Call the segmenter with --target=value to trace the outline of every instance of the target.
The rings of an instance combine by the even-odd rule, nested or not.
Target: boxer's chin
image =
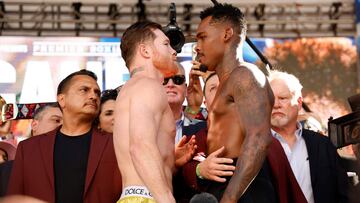
[[[170,77],[177,74],[178,72],[178,68],[175,63],[173,64],[169,64],[169,65],[166,69],[160,70],[162,73],[164,77],[164,78],[169,77]]]

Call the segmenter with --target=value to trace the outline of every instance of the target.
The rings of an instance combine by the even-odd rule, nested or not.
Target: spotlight
[[[77,2],[73,3],[72,5],[74,13],[74,16],[76,20],[79,20],[81,17],[80,11],[82,4],[83,3]]]
[[[138,21],[145,21],[147,19],[146,14],[146,6],[143,2],[143,0],[138,0],[138,4],[137,2],[136,6],[138,10],[137,14],[138,18]]]
[[[120,14],[118,10],[117,4],[112,3],[112,4],[109,5],[109,9],[108,14],[109,18],[114,21],[120,16]],[[115,38],[117,35],[116,27],[116,23],[111,23],[111,26],[113,30],[113,34]]]
[[[5,11],[6,13],[5,9],[5,5],[3,1],[0,1],[0,19],[3,19],[5,16]],[[0,35],[2,35],[2,32],[6,23],[4,22],[6,21],[4,21],[0,23]]]
[[[83,3],[77,2],[73,3],[72,2],[72,6],[74,14],[74,19],[76,20],[80,20],[81,18],[81,13],[80,11],[82,4]],[[76,22],[75,25],[76,36],[79,36],[79,33],[81,29],[82,25],[82,23],[78,22]]]
[[[265,4],[258,4],[255,9],[254,11],[254,15],[257,20],[264,20],[265,12]],[[263,24],[259,24],[259,25],[258,29],[261,34],[262,38],[264,34],[264,27],[265,25]]]
[[[1,14],[2,16],[5,12],[5,5],[3,1],[0,1],[0,8]]]
[[[329,12],[329,17],[332,21],[333,19],[338,20],[340,18],[341,14],[341,10],[340,10],[342,6],[342,3],[340,2],[333,2],[331,6]],[[331,29],[336,37],[337,35],[337,23],[332,23],[331,25]]]
[[[193,5],[191,4],[184,4],[184,14],[183,12],[184,17],[184,21],[187,21],[187,23],[185,23],[185,32],[190,33],[191,31],[191,17],[192,19],[191,11],[193,7]]]

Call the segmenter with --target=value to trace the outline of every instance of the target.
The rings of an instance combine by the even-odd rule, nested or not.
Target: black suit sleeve
[[[332,146],[330,146],[334,152],[337,174],[337,180],[338,202],[341,203],[348,203],[349,201],[348,193],[349,181],[347,174],[344,168],[341,164],[341,159],[335,148],[332,144],[333,143],[328,143]]]

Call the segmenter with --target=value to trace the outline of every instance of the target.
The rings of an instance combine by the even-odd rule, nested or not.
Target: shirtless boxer
[[[207,155],[225,146],[224,157],[237,159],[236,164],[236,169],[227,186],[222,189],[216,190],[216,187],[223,187],[218,185],[214,188],[215,196],[223,202],[237,202],[247,189],[262,168],[267,154],[267,150],[272,140],[270,128],[270,120],[271,112],[274,100],[273,94],[264,74],[253,64],[245,63],[242,58],[242,53],[237,53],[237,48],[242,46],[244,42],[246,34],[246,23],[239,9],[230,5],[224,4],[220,4],[205,10],[200,14],[201,22],[198,27],[196,36],[197,40],[196,50],[199,58],[199,62],[207,66],[210,71],[215,70],[219,77],[220,83],[213,102],[209,110],[208,124]],[[263,202],[271,202],[277,198],[273,196],[274,190],[264,192],[254,194],[261,194],[270,195],[268,200],[263,198]],[[265,176],[269,177],[269,170],[264,170]],[[213,48],[215,43],[216,49]]]
[[[131,78],[122,88],[117,99],[115,109],[114,142],[118,165],[122,175],[123,191],[119,202],[149,202],[170,203],[175,202],[172,192],[172,172],[174,168],[174,155],[175,125],[172,112],[167,102],[167,97],[162,85],[163,77],[167,77],[176,73],[177,69],[175,65],[176,57],[176,52],[171,48],[169,40],[161,30],[160,24],[149,22],[138,22],[129,27],[125,32],[121,41],[121,47],[122,55],[130,72]]]

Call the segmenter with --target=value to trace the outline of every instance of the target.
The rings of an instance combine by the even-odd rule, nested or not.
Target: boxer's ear
[[[226,42],[230,40],[234,34],[234,32],[233,28],[229,27],[227,27],[226,29],[225,27],[224,41]]]
[[[144,58],[148,58],[150,57],[150,53],[149,46],[145,44],[139,44],[139,51],[140,55],[144,57]]]

